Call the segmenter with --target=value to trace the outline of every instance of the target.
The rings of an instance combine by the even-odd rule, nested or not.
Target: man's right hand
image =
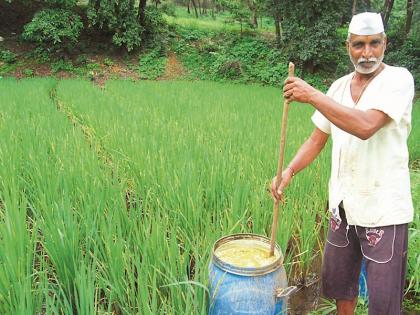
[[[284,190],[289,184],[292,179],[293,175],[293,169],[289,168],[286,168],[282,173],[282,179],[279,186],[277,188],[276,186],[276,182],[277,176],[273,178],[271,185],[271,195],[274,201],[284,201],[284,197],[283,194]]]

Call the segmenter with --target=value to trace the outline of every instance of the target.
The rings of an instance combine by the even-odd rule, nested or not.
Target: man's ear
[[[385,36],[383,40],[384,44],[384,53],[387,47],[387,36]]]
[[[346,40],[345,43],[346,49],[349,54],[349,40]]]

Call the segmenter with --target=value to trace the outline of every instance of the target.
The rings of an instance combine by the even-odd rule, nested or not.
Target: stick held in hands
[[[284,155],[285,142],[286,138],[287,120],[289,100],[284,99],[283,109],[280,144],[280,146],[278,165],[275,185],[277,190],[282,180],[282,174]],[[270,256],[274,256],[274,251],[276,236],[278,219],[279,205],[279,200],[275,200],[273,208],[273,219],[271,235],[270,246]],[[294,77],[294,64],[290,61],[288,71],[288,77]]]

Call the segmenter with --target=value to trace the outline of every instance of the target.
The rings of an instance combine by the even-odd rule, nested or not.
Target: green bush
[[[25,25],[22,35],[23,38],[28,41],[35,42],[40,47],[46,50],[64,48],[71,48],[77,41],[83,26],[80,16],[68,10],[62,9],[47,9],[37,12],[31,22]]]
[[[205,36],[201,32],[197,31],[188,33],[181,29],[179,35],[180,39],[176,41],[173,46],[174,51],[180,56],[183,63],[192,79],[214,80],[218,81],[231,80],[248,83],[259,83],[278,86],[282,85],[287,76],[288,64],[286,58],[274,47],[264,40],[256,37],[245,35],[239,38],[234,34],[213,34]]]
[[[415,85],[417,89],[420,87],[420,63],[418,55],[418,48],[420,44],[420,40],[415,38],[417,37],[413,36],[406,39],[404,43],[395,45],[386,53],[384,59],[386,63],[397,66],[401,66],[407,68],[412,74],[415,80]]]
[[[17,55],[9,50],[3,50],[1,51],[0,52],[0,60],[8,64],[10,64],[15,63],[17,59]]]
[[[106,57],[103,62],[104,62],[104,65],[109,66],[113,66],[114,64],[114,62],[108,57]]]
[[[332,73],[335,71],[337,63],[342,59],[341,51],[336,48],[345,44],[340,38],[342,33],[336,31],[339,26],[340,16],[340,2],[332,0],[300,1],[285,0],[281,1],[284,14],[283,19],[288,22],[283,24],[283,38],[282,49],[287,55],[289,60],[294,60],[298,67],[304,69],[306,73],[314,73],[320,70],[326,71]]]
[[[169,34],[168,25],[166,21],[163,17],[161,10],[153,6],[147,6],[145,10],[145,37],[148,41],[144,44],[149,48],[158,49],[162,55],[165,53],[168,45],[169,45]]]
[[[116,32],[113,37],[113,43],[117,46],[125,46],[129,52],[136,48],[140,46],[141,42],[141,35],[143,31],[142,27],[139,24],[136,19],[135,15],[130,15],[130,18],[127,18],[122,28],[118,28]]]
[[[78,56],[76,60],[76,64],[79,65],[86,65],[88,61],[88,58],[86,54],[82,54]]]
[[[157,78],[163,74],[167,60],[166,56],[160,54],[159,50],[154,50],[147,53],[141,56],[140,56],[138,69],[141,79],[149,79],[153,80]]]
[[[72,72],[74,70],[73,63],[72,65],[71,61],[66,61],[61,59],[51,64],[51,71],[54,73],[56,73],[60,71]]]
[[[30,77],[34,75],[34,71],[31,69],[28,68],[23,70],[23,74],[28,77]]]

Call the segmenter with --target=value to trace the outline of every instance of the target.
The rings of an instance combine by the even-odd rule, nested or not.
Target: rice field
[[[31,79],[18,81],[1,79],[0,83],[1,99],[0,108],[0,314],[205,314],[207,309],[207,275],[212,245],[218,238],[232,233],[249,232],[270,236],[273,205],[267,187],[276,171],[282,104],[281,92],[275,88],[202,82],[144,82],[110,81],[103,90],[84,80]],[[319,258],[325,231],[325,210],[330,157],[328,147],[312,166],[297,176],[287,192],[286,206],[280,212],[277,240],[285,256],[285,266],[291,281],[298,281],[313,272],[314,260]],[[290,107],[285,162],[289,161],[313,127],[309,118],[313,111],[307,106],[294,104]],[[413,114],[414,134],[419,135],[419,110],[417,105]],[[418,289],[419,281],[411,270],[412,288]],[[416,252],[409,262],[415,267],[419,257]],[[419,241],[415,227],[410,242]],[[411,136],[410,147],[417,143]]]

